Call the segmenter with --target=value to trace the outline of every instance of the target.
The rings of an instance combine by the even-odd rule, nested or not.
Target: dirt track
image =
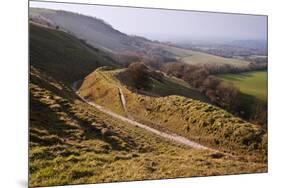
[[[213,149],[206,147],[200,144],[190,140],[186,138],[172,133],[168,133],[157,130],[146,125],[138,122],[136,121],[128,115],[128,117],[125,117],[115,113],[110,110],[105,108],[102,106],[95,103],[91,101],[89,101],[82,97],[77,90],[77,82],[75,82],[72,87],[78,97],[83,101],[96,108],[102,112],[107,114],[115,118],[133,125],[144,129],[155,134],[164,138],[183,145],[194,148],[199,149],[206,149],[214,151]],[[126,101],[121,88],[118,88],[123,107],[126,113],[128,112],[126,106]]]

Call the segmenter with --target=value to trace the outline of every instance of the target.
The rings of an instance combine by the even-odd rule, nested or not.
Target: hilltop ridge
[[[150,96],[137,93],[122,84],[122,81],[118,80],[118,74],[125,70],[114,70],[106,68],[99,68],[85,78],[79,90],[80,94],[84,97],[110,109],[119,114],[125,116],[126,112],[123,110],[118,88],[121,88],[125,96],[128,113],[135,119],[141,122],[145,122],[155,128],[167,130],[214,148],[236,155],[245,155],[257,158],[257,160],[264,160],[267,144],[267,135],[265,130],[259,126],[252,124],[232,115],[219,107],[183,96],[179,96],[175,94],[161,97],[162,96]]]

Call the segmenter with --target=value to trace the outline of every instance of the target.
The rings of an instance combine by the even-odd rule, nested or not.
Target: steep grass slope
[[[248,162],[227,156],[221,156],[216,153],[208,151],[191,149],[176,145],[160,138],[143,130],[128,124],[111,118],[111,117],[101,113],[92,107],[74,98],[69,98],[69,92],[57,94],[59,89],[53,86],[54,85],[65,87],[56,81],[51,79],[35,69],[31,69],[30,97],[30,147],[29,156],[30,164],[29,169],[30,187],[88,183],[99,183],[104,182],[167,178],[228,174],[259,172],[265,172],[267,168],[265,164],[260,163]]]
[[[64,32],[46,28],[40,27],[30,23],[30,60],[31,64],[44,71],[55,78],[64,82],[70,84],[77,80],[81,79],[92,71],[97,67],[105,65],[118,66],[118,63],[109,56],[103,52],[95,48],[88,45],[84,42],[76,38],[69,34]]]
[[[120,114],[124,115],[124,111],[122,108],[120,96],[118,92],[118,88],[122,88],[130,115],[136,119],[157,128],[176,133],[216,149],[237,155],[246,156],[260,160],[266,160],[267,138],[267,132],[258,126],[247,122],[228,113],[220,108],[192,99],[174,95],[163,97],[153,97],[136,93],[124,87],[116,75],[112,74],[115,71],[103,69],[97,69],[96,71],[87,76],[79,90],[81,95],[102,105]]]
[[[114,63],[101,52],[90,49],[85,44],[74,37],[66,33],[45,28],[41,28],[31,25],[30,36],[30,71],[29,94],[30,103],[29,132],[29,186],[31,187],[104,182],[167,178],[244,173],[261,172],[267,171],[267,165],[262,163],[250,162],[204,150],[195,150],[177,145],[162,139],[144,130],[114,119],[79,100],[70,87],[72,83],[94,69],[98,66]]]

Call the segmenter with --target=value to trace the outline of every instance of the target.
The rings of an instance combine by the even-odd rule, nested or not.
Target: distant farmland
[[[200,64],[213,64],[222,65],[227,64],[237,66],[243,66],[248,65],[249,62],[245,60],[236,59],[232,58],[226,58],[219,56],[214,55],[202,52],[195,51],[166,45],[158,44],[157,45],[174,54],[178,59],[187,64],[199,65]]]
[[[228,74],[220,75],[219,77],[224,80],[228,82],[233,83],[235,87],[239,88],[239,90],[243,93],[253,96],[260,100],[264,102],[267,102],[267,71],[254,71],[250,72],[232,74]]]

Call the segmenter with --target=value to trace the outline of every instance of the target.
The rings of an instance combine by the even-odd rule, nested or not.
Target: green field
[[[179,60],[187,64],[191,64],[195,65],[204,64],[222,65],[227,64],[237,66],[243,66],[248,65],[249,62],[248,61],[232,58],[226,58],[219,56],[214,55],[202,52],[195,51],[182,48],[180,48],[172,46],[160,44],[157,44],[157,46],[162,48],[174,54],[177,58]]]
[[[164,76],[161,81],[151,78],[152,84],[152,88],[147,91],[147,94],[151,94],[157,96],[162,96],[177,95],[182,96],[193,99],[198,100],[205,102],[210,102],[206,96],[205,96],[197,90],[193,88],[187,83],[180,79],[173,77],[168,76]]]
[[[220,75],[219,77],[228,82],[233,83],[235,87],[239,88],[239,89],[242,93],[247,94],[253,96],[262,101],[266,102],[267,100],[267,71],[251,71],[253,72],[248,72],[236,74],[228,74]]]

